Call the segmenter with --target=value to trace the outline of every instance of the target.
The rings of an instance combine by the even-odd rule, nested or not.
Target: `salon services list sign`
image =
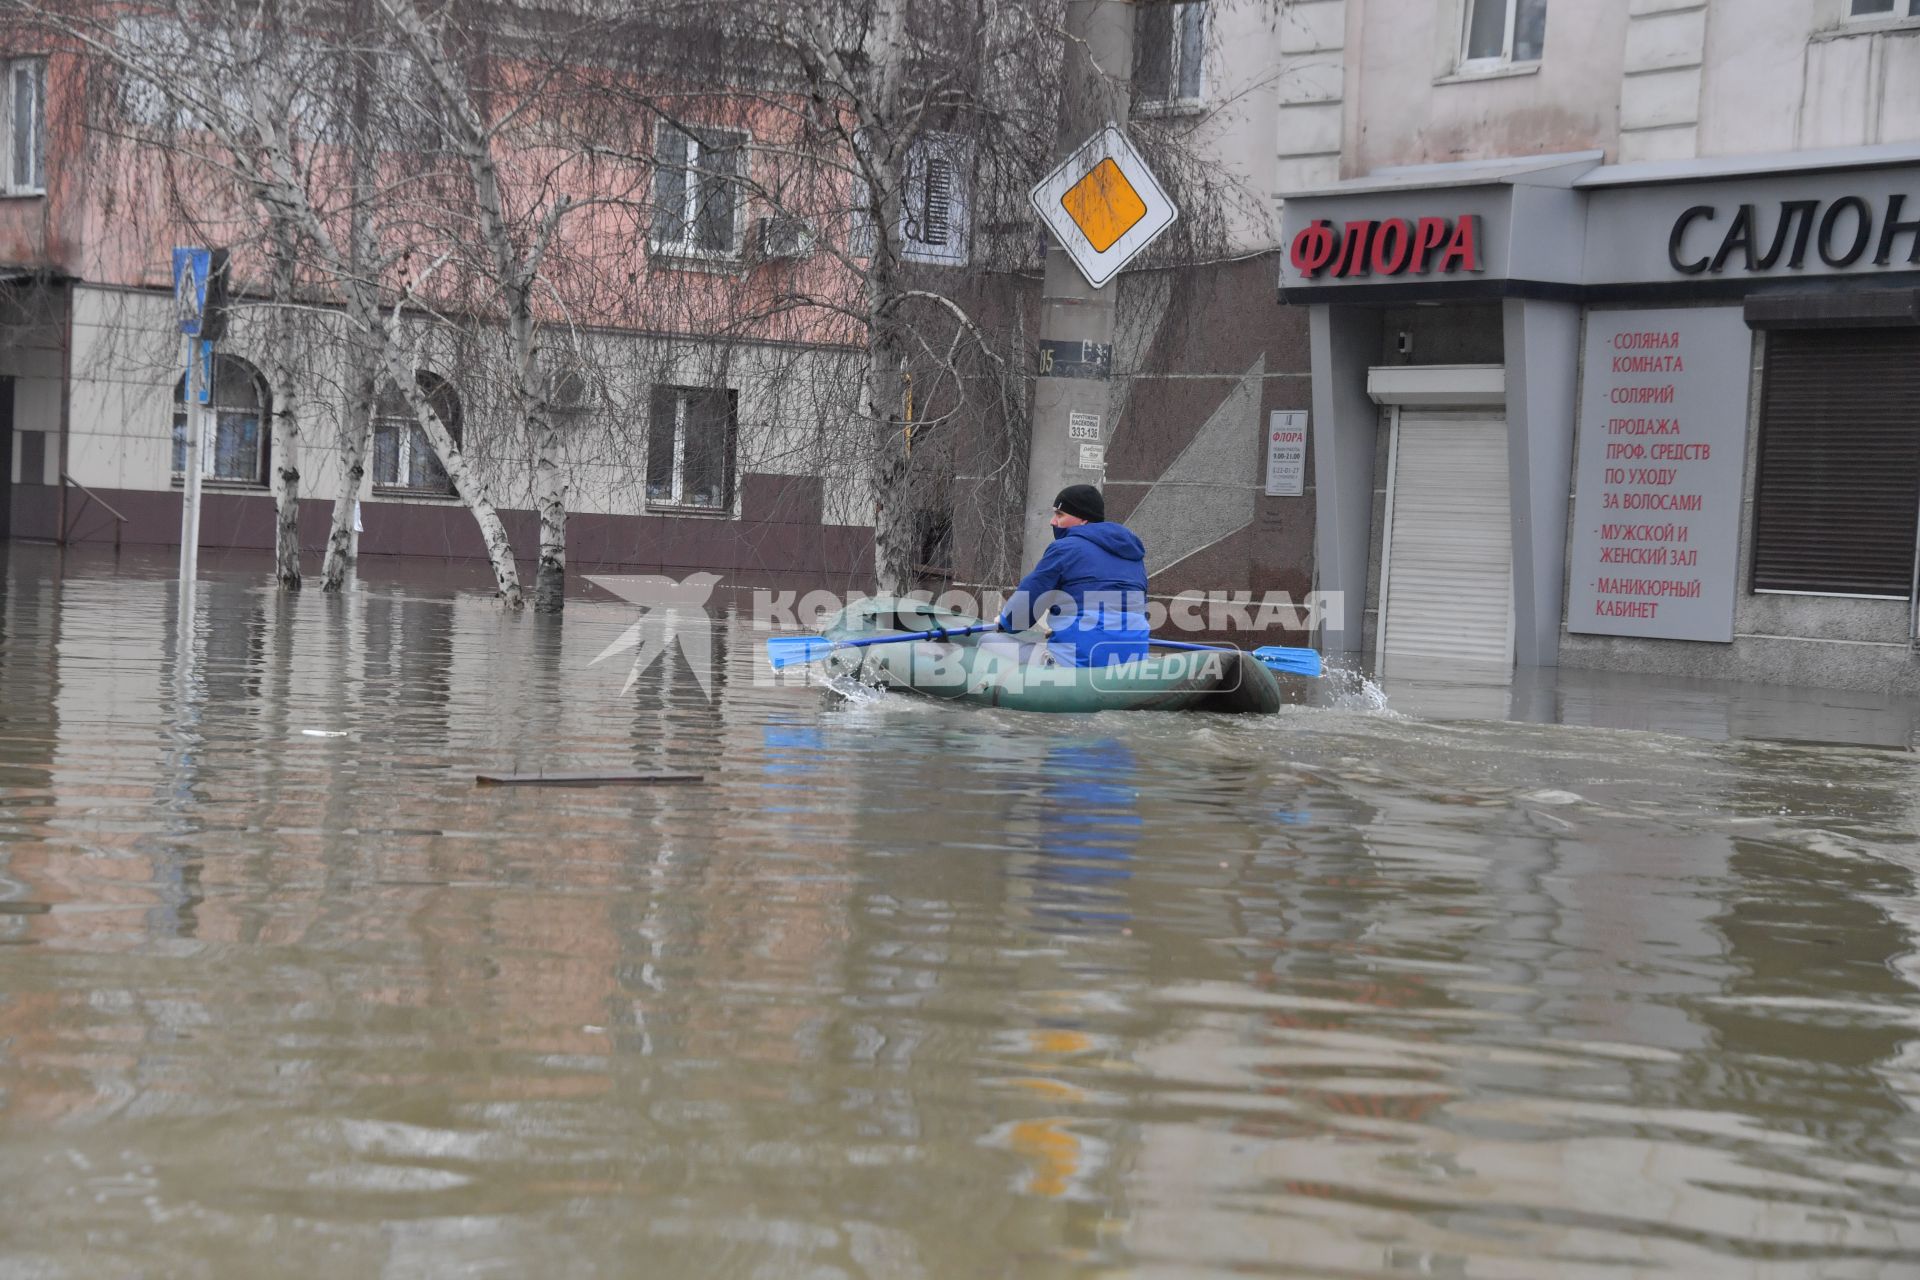
[[[1724,642],[1732,640],[1747,417],[1751,335],[1739,308],[1590,311],[1587,320],[1567,614],[1569,632]]]

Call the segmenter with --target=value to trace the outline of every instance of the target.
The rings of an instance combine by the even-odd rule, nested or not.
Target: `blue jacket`
[[[1078,666],[1101,666],[1147,655],[1146,578],[1143,543],[1131,530],[1117,523],[1097,522],[1054,531],[1054,539],[1033,570],[1021,582],[998,620],[1005,631],[1025,630],[1047,617],[1053,630],[1049,648],[1061,662]]]

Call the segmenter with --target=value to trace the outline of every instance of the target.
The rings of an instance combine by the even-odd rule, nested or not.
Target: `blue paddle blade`
[[[799,636],[795,637],[770,637],[767,642],[768,658],[773,668],[777,670],[796,665],[812,662],[828,655],[835,647],[831,640],[823,636]]]
[[[1312,677],[1322,676],[1322,663],[1320,654],[1312,649],[1268,646],[1252,651],[1254,656],[1273,671]]]

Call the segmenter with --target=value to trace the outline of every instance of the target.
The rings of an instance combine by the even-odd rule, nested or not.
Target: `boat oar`
[[[1314,677],[1322,676],[1322,663],[1320,654],[1313,649],[1267,646],[1251,651],[1251,655],[1271,670],[1282,673]],[[1207,652],[1248,652],[1232,648],[1151,638],[1148,643],[1165,648]]]
[[[838,650],[884,644],[928,640],[940,641],[948,638],[1000,630],[997,622],[961,628],[937,629],[914,633],[893,634],[864,638],[837,641],[825,636],[772,637],[767,641],[768,657],[774,670],[819,660]]]

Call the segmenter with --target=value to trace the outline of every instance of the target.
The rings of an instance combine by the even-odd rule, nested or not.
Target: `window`
[[[1851,0],[1850,17],[1875,17],[1920,16],[1920,0]]]
[[[1206,5],[1198,0],[1185,3],[1142,4],[1136,8],[1134,92],[1135,106],[1148,110],[1200,104],[1203,92],[1203,65]]]
[[[932,133],[915,140],[909,148],[904,168],[900,220],[896,237],[897,249],[904,260],[940,265],[964,266],[968,262],[971,219],[967,190],[971,151],[962,138]],[[851,250],[855,256],[870,257],[874,251],[871,214],[864,200],[854,210]]]
[[[686,256],[735,257],[740,253],[742,180],[745,172],[746,138],[743,134],[714,130],[686,131],[672,125],[661,125],[657,138],[653,220],[651,244],[653,252]]]
[[[118,110],[129,123],[151,129],[182,130],[203,128],[202,116],[187,106],[193,88],[173,75],[176,67],[234,67],[242,61],[229,32],[197,31],[190,35],[176,18],[157,14],[121,18],[116,25],[116,39],[126,63],[118,68]],[[246,119],[252,107],[246,82],[237,75],[221,78],[218,110],[227,119]],[[188,97],[169,96],[169,88],[177,95],[186,89]]]
[[[1547,0],[1467,0],[1463,53],[1463,65],[1469,68],[1540,61],[1542,57]]]
[[[266,420],[269,398],[263,380],[249,364],[232,356],[217,356],[214,363],[211,396],[202,413],[201,475],[208,479],[249,484],[263,483],[266,457],[261,424]],[[187,449],[186,378],[181,379],[174,388],[172,474],[184,475]]]
[[[0,120],[4,120],[6,144],[5,195],[37,195],[45,192],[45,61],[36,57],[0,62],[5,71],[6,101],[0,108]]]
[[[723,511],[731,509],[735,438],[736,393],[726,389],[655,386],[652,395],[646,469],[647,501],[651,504],[691,507]]]
[[[1767,334],[1758,444],[1753,525],[1752,586],[1754,590],[1907,599],[1911,592],[1920,491],[1920,328],[1776,330]]]
[[[406,398],[390,385],[377,402],[373,430],[373,482],[376,487],[440,494],[452,493],[453,485]],[[457,394],[447,380],[424,370],[416,375],[417,387],[457,445],[462,441],[462,408]]]
[[[296,37],[273,51],[278,73],[288,76],[296,86],[290,105],[295,136],[345,145],[355,136],[354,104],[364,92],[366,115],[362,137],[378,150],[421,153],[444,149],[450,142],[440,96],[425,65],[405,51],[370,52],[360,48],[334,48]],[[250,119],[251,105],[243,99],[238,119]]]

